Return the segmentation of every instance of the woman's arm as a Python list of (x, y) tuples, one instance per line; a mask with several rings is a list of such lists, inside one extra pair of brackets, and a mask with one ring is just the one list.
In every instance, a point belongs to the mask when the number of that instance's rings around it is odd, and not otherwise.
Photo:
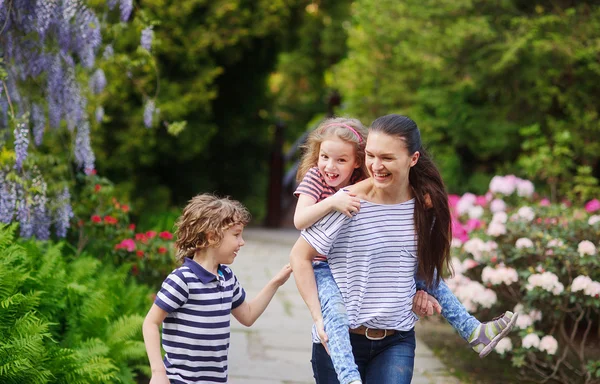
[(292, 268), (297, 287), (310, 312), (322, 342), (326, 342), (328, 339), (324, 330), (323, 319), (320, 302), (319, 302), (316, 282), (312, 265), (312, 260), (318, 253), (307, 241), (300, 237), (296, 242), (291, 251), (290, 256), (290, 264)]

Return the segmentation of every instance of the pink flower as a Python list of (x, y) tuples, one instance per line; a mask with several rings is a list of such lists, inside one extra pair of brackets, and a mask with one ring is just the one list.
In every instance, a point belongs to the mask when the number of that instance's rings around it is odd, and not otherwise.
[(449, 196), (448, 194), (448, 198), (449, 206), (452, 208), (454, 208), (459, 200), (460, 200), (460, 196), (454, 194), (450, 194)]
[(463, 225), (454, 217), (452, 217), (451, 221), (452, 227), (452, 231), (453, 237), (458, 239), (463, 243), (468, 240), (468, 236), (467, 231)]
[(146, 235), (149, 239), (153, 238), (158, 234), (154, 231), (148, 231), (147, 230)]
[(600, 202), (598, 199), (594, 199), (585, 204), (585, 210), (590, 213), (600, 210)]
[(542, 198), (544, 199), (540, 200), (539, 205), (545, 207), (550, 206), (550, 200), (547, 198)]
[(485, 207), (488, 201), (486, 197), (487, 196), (477, 196), (475, 202), (475, 204), (480, 206)]
[(466, 224), (464, 227), (468, 233), (476, 229), (478, 229), (482, 227), (482, 223), (480, 220), (476, 219), (468, 219)]
[(125, 249), (129, 252), (133, 252), (135, 249), (135, 243), (133, 239), (125, 239), (115, 246), (116, 249)]
[(159, 233), (159, 237), (165, 240), (170, 240), (174, 237), (173, 236), (170, 232), (166, 231), (163, 231)]

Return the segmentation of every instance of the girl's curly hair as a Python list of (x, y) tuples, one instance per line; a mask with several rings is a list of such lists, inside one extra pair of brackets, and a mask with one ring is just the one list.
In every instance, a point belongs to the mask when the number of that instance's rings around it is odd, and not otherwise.
[(178, 219), (176, 223), (176, 235), (177, 239), (175, 243), (177, 250), (176, 258), (179, 263), (183, 263), (185, 257), (192, 258), (196, 252), (212, 246), (218, 246), (224, 237), (224, 232), (231, 227), (237, 224), (246, 225), (250, 222), (251, 216), (247, 209), (239, 202), (228, 197), (220, 198), (211, 194), (201, 194), (192, 198), (184, 209), (182, 214)]

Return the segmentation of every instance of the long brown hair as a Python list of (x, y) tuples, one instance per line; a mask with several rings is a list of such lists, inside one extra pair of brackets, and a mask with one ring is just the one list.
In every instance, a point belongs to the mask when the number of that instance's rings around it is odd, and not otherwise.
[(408, 117), (396, 114), (391, 114), (375, 119), (368, 132), (380, 132), (395, 137), (399, 137), (405, 142), (410, 156), (418, 151), (420, 156), (417, 162), (409, 171), (409, 183), (413, 190), (415, 199), (414, 218), (418, 243), (417, 249), (418, 255), (418, 275), (424, 279), (428, 287), (439, 284), (444, 267), (451, 271), (450, 256), (450, 244), (452, 236), (451, 227), (451, 219), (446, 189), (439, 171), (422, 144), (419, 130), (416, 123)]
[[(336, 137), (355, 146), (355, 151), (356, 161), (360, 166), (354, 171), (358, 180), (364, 179), (368, 176), (365, 161), (365, 146), (367, 130), (359, 120), (351, 118), (338, 117), (323, 120), (319, 126), (309, 134), (306, 144), (302, 148), (304, 152), (302, 156), (296, 177), (297, 181), (301, 182), (310, 168), (317, 166), (320, 151), (320, 147), (322, 142), (333, 137)], [(348, 129), (346, 126), (350, 126), (353, 130)]]

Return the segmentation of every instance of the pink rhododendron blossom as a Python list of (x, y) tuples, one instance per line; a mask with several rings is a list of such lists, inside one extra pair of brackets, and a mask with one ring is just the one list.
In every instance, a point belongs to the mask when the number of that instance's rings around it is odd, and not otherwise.
[(504, 224), (506, 223), (508, 219), (508, 214), (507, 216), (506, 212), (501, 211), (494, 213), (494, 214), (491, 221), (494, 222), (498, 222)]
[(451, 243), (451, 247), (454, 248), (461, 248), (463, 244), (463, 242), (459, 239), (455, 237), (453, 237)]
[(528, 283), (526, 287), (527, 290), (532, 290), (537, 287), (545, 290), (555, 295), (558, 295), (564, 291), (564, 284), (560, 283), (557, 276), (551, 272), (545, 272), (538, 274), (533, 274), (527, 279)]
[(600, 283), (595, 281), (592, 281), (584, 290), (584, 294), (585, 294), (592, 297), (596, 297), (596, 298), (600, 296)]
[(600, 202), (598, 199), (594, 199), (586, 203), (585, 208), (586, 211), (590, 213), (600, 210)]
[(481, 228), (483, 224), (482, 221), (475, 218), (471, 218), (473, 219), (468, 219), (464, 227), (465, 228), (467, 232), (472, 232), (473, 230)]
[(468, 258), (464, 260), (463, 259), (462, 268), (463, 266), (463, 271), (469, 270), (478, 266), (479, 264), (479, 263), (472, 259)]
[(512, 342), (510, 338), (506, 337), (501, 340), (498, 343), (495, 348), (494, 348), (496, 352), (500, 354), (504, 354), (512, 350)]
[(582, 257), (586, 255), (594, 255), (596, 252), (596, 248), (594, 244), (590, 241), (586, 240), (582, 241), (578, 244), (578, 252), (580, 255)]
[(489, 189), (492, 193), (502, 194), (507, 196), (512, 194), (516, 188), (516, 178), (513, 174), (508, 176), (494, 176), (490, 182)]
[(467, 214), (469, 210), (473, 207), (476, 199), (475, 195), (471, 193), (465, 193), (460, 199), (457, 203), (455, 209), (456, 213), (460, 216), (460, 215)]
[(530, 239), (526, 238), (520, 238), (516, 241), (515, 246), (518, 249), (529, 248), (533, 248), (534, 246), (533, 242)]
[(591, 278), (587, 276), (583, 275), (578, 275), (573, 281), (571, 285), (571, 292), (574, 292), (583, 291), (593, 282)]
[(531, 207), (525, 206), (518, 209), (517, 213), (518, 217), (526, 221), (531, 222), (535, 217), (535, 213), (534, 211)]
[(532, 317), (526, 314), (521, 313), (517, 319), (515, 325), (517, 328), (521, 329), (525, 329), (532, 325), (533, 325), (534, 321)]
[(480, 206), (473, 206), (469, 208), (467, 213), (470, 219), (478, 219), (482, 217), (484, 213), (484, 208)]
[(481, 254), (485, 251), (486, 247), (485, 243), (482, 239), (478, 238), (472, 238), (465, 242), (463, 246), (464, 251), (473, 255), (474, 259), (478, 261), (481, 260)]
[(518, 179), (516, 189), (517, 187), (517, 192), (518, 196), (529, 198), (533, 195), (535, 189), (533, 184), (531, 181), (527, 180)]
[(450, 208), (454, 208), (460, 199), (460, 196), (453, 194), (449, 194), (448, 197), (449, 206)]
[(593, 225), (599, 222), (600, 222), (600, 215), (593, 215), (589, 218), (588, 223), (589, 226)]
[(539, 348), (540, 351), (545, 351), (550, 355), (554, 355), (556, 352), (558, 348), (558, 343), (556, 339), (552, 336), (548, 335), (543, 337), (540, 341)]
[(462, 225), (458, 219), (453, 216), (451, 219), (452, 232), (453, 236), (454, 237), (458, 239), (462, 242), (466, 242), (469, 238), (466, 228)]
[(482, 279), (483, 283), (488, 283), (494, 285), (498, 285), (503, 284), (510, 285), (518, 281), (518, 275), (516, 270), (512, 268), (500, 265), (494, 268), (487, 266), (483, 269), (482, 274)]
[(545, 207), (550, 206), (551, 204), (550, 200), (547, 198), (542, 198), (544, 199), (540, 200), (539, 205)]
[(501, 235), (506, 234), (506, 228), (504, 224), (500, 222), (496, 222), (492, 221), (488, 227), (487, 232), (486, 232), (488, 235), (496, 237)]
[(540, 339), (538, 335), (534, 333), (530, 333), (523, 338), (522, 343), (523, 348), (528, 348), (526, 349), (534, 348), (538, 349), (540, 344)]
[(547, 244), (548, 247), (562, 247), (564, 244), (564, 242), (560, 239), (551, 239)]
[(486, 206), (488, 201), (486, 196), (477, 196), (475, 201), (475, 205), (481, 206), (484, 207)]
[(492, 213), (503, 212), (506, 210), (506, 203), (501, 199), (494, 199), (490, 204), (490, 209)]

